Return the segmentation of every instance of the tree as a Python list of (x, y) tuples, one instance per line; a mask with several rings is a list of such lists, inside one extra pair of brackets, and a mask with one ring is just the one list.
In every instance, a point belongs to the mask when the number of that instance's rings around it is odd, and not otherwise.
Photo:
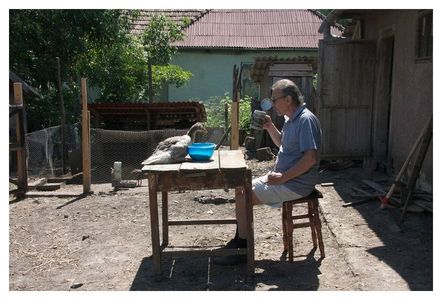
[[(179, 26), (171, 24), (166, 17), (153, 18), (154, 22), (148, 26), (149, 30), (141, 37), (136, 37), (130, 33), (131, 21), (140, 14), (135, 10), (31, 10), (9, 10), (9, 49), (10, 69), (34, 87), (38, 88), (43, 98), (28, 105), (28, 126), (29, 130), (40, 129), (41, 124), (46, 127), (58, 124), (58, 109), (56, 93), (56, 57), (60, 57), (66, 113), (72, 116), (78, 102), (80, 77), (88, 77), (88, 87), (93, 87), (98, 102), (141, 102), (146, 100), (149, 91), (154, 95), (166, 82), (181, 87), (192, 75), (177, 66), (169, 66), (168, 62), (176, 50), (167, 44), (182, 37)], [(153, 65), (151, 90), (147, 89), (149, 60)], [(68, 122), (74, 122), (72, 117)]]
[(60, 57), (61, 65), (61, 76), (63, 81), (65, 104), (68, 114), (71, 118), (68, 122), (74, 121), (72, 114), (79, 95), (78, 78), (83, 75), (76, 66), (81, 57), (97, 48), (111, 48), (115, 45), (123, 43), (130, 28), (129, 19), (123, 17), (123, 12), (119, 10), (36, 10), (9, 10), (9, 54), (10, 68), (28, 83), (38, 89), (43, 98), (28, 104), (28, 127), (29, 131), (59, 124), (58, 101), (56, 94), (57, 78), (56, 57)]
[(66, 81), (71, 80), (77, 76), (77, 71), (74, 66), (80, 56), (96, 48), (110, 47), (123, 41), (130, 27), (129, 18), (122, 18), (123, 13), (119, 10), (33, 10), (27, 9), (25, 10), (9, 10), (9, 16), (10, 68), (17, 72), (25, 80), (37, 88), (44, 90), (49, 88), (48, 84), (56, 81), (56, 70), (55, 57), (59, 57), (63, 65), (62, 74)]
[[(154, 65), (163, 66), (163, 71), (165, 66), (169, 63), (173, 55), (177, 51), (176, 47), (172, 46), (172, 43), (183, 39), (183, 33), (181, 27), (167, 18), (163, 15), (156, 15), (158, 16), (153, 16), (148, 25), (141, 35), (141, 42), (147, 58), (148, 64), (148, 79), (149, 101), (153, 102), (153, 89), (152, 78), (153, 74), (152, 67)], [(181, 83), (183, 79), (190, 78), (189, 74), (185, 74), (175, 66), (175, 72), (179, 72), (181, 76), (181, 80), (172, 79), (177, 83)], [(173, 73), (168, 72), (172, 75)]]

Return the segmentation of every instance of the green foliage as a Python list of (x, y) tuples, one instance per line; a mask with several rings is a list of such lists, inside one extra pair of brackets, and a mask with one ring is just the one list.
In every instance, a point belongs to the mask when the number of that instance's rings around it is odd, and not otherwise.
[(188, 17), (184, 16), (185, 17), (182, 17), (181, 21), (183, 25), (181, 25), (185, 28), (191, 25), (192, 23), (192, 19)]
[(23, 10), (9, 10), (9, 54), (10, 68), (31, 85), (40, 89), (50, 89), (49, 84), (56, 82), (56, 70), (55, 57), (61, 57), (63, 80), (70, 81), (77, 76), (77, 71), (72, 67), (80, 56), (97, 47), (109, 48), (123, 41), (129, 28), (128, 18), (122, 18), (122, 12), (118, 10), (38, 10), (27, 9)]
[(148, 25), (141, 35), (141, 42), (148, 59), (150, 59), (153, 65), (164, 65), (169, 63), (172, 57), (172, 55), (176, 53), (177, 49), (176, 47), (169, 45), (176, 41), (182, 40), (184, 35), (180, 26), (173, 22), (164, 15), (156, 15), (158, 16), (153, 16)]
[(175, 85), (177, 88), (182, 86), (189, 81), (192, 76), (192, 73), (183, 69), (179, 66), (175, 65), (162, 65), (158, 66), (154, 66), (152, 67), (154, 81), (153, 85), (155, 90), (161, 89), (159, 88), (166, 83)]
[(79, 98), (79, 82), (81, 77), (88, 77), (88, 87), (93, 88), (97, 95), (96, 102), (141, 102), (147, 100), (148, 90), (148, 59), (153, 63), (153, 93), (158, 94), (164, 84), (173, 84), (178, 87), (186, 83), (192, 74), (176, 66), (168, 65), (171, 57), (176, 51), (176, 47), (170, 47), (168, 43), (182, 39), (181, 28), (163, 16), (154, 17), (144, 33), (139, 37), (134, 37), (130, 32), (130, 21), (139, 15), (139, 11), (115, 10), (68, 10), (58, 9), (42, 10), (23, 9), (9, 11), (9, 55), (10, 69), (32, 86), (38, 89), (43, 98), (28, 105), (29, 128), (59, 124), (58, 106), (56, 57), (60, 57), (66, 115), (73, 114)]
[[(225, 119), (224, 115), (225, 108), (225, 104), (227, 104), (228, 110), (228, 126), (230, 126), (231, 114), (231, 106), (232, 100), (227, 92), (223, 97), (217, 96), (210, 97), (205, 103), (207, 118), (206, 126), (213, 128), (220, 128), (224, 127)], [(239, 108), (239, 128), (243, 129), (248, 131), (250, 129), (251, 115), (251, 97), (246, 96), (242, 99), (240, 99)]]
[(315, 73), (313, 77), (313, 79), (312, 83), (315, 90), (317, 90), (318, 86), (318, 73)]
[(93, 86), (98, 87), (98, 96), (95, 102), (138, 102), (146, 98), (147, 65), (142, 48), (136, 42), (134, 39), (130, 39), (125, 43), (120, 43), (109, 49), (101, 48), (96, 48), (84, 54), (78, 61), (76, 67), (79, 73), (88, 78), (88, 86)]
[[(26, 107), (27, 129), (29, 133), (44, 128), (59, 125), (60, 123), (59, 97), (57, 91), (53, 85), (50, 85), (49, 88), (40, 92), (41, 97), (37, 98), (32, 101), (26, 101)], [(66, 121), (69, 125), (79, 121), (79, 114), (74, 112), (79, 110), (79, 100), (80, 88), (78, 84), (74, 85), (65, 86), (63, 96), (66, 115)]]

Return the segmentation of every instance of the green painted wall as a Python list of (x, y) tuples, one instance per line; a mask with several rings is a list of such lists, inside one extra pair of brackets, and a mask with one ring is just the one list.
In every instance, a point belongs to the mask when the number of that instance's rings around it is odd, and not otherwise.
[(317, 55), (317, 50), (295, 51), (259, 51), (219, 50), (187, 50), (178, 52), (171, 63), (180, 66), (186, 70), (192, 72), (193, 76), (189, 82), (184, 86), (177, 88), (173, 86), (169, 86), (168, 95), (164, 92), (163, 96), (170, 101), (178, 101), (195, 100), (204, 101), (212, 96), (223, 96), (227, 91), (231, 96), (232, 90), (232, 80), (233, 66), (241, 67), (241, 63), (254, 63), (255, 57), (272, 56), (276, 56), (279, 58), (286, 58), (300, 56), (313, 56)]

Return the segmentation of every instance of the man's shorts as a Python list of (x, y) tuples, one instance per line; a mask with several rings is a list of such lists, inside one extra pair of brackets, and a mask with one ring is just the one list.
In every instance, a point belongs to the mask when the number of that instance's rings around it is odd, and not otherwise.
[(252, 183), (252, 189), (255, 194), (260, 201), (267, 205), (277, 208), (281, 207), (283, 202), (298, 199), (304, 197), (289, 189), (283, 185), (267, 185), (267, 175), (265, 175), (260, 177), (253, 180)]

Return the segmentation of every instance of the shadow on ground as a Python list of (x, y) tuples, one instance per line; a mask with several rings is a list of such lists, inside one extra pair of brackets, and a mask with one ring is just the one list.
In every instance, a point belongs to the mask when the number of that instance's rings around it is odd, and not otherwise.
[(333, 204), (336, 208), (343, 209), (355, 209), (365, 220), (368, 226), (383, 243), (385, 245), (380, 247), (367, 248), (366, 251), (388, 265), (406, 281), (410, 290), (433, 290), (433, 218), (432, 214), (427, 212), (419, 213), (406, 212), (403, 223), (400, 222), (402, 211), (400, 208), (391, 207), (386, 209), (380, 209), (380, 201), (375, 200), (359, 205), (346, 208), (341, 205), (355, 200), (351, 196), (351, 190), (352, 186), (361, 186), (361, 179), (369, 179), (374, 180), (386, 175), (376, 175), (372, 177), (365, 176), (362, 168), (352, 168), (340, 171), (328, 171), (321, 174), (321, 182), (333, 182), (335, 190), (342, 200)]
[(151, 290), (164, 291), (176, 291), (205, 290), (230, 291), (247, 290), (251, 291), (258, 290), (280, 290), (293, 291), (316, 290), (319, 288), (319, 278), (318, 280), (320, 262), (313, 257), (314, 250), (306, 256), (295, 256), (295, 261), (290, 263), (286, 261), (268, 260), (261, 260), (255, 261), (255, 268), (256, 272), (254, 278), (248, 278), (246, 272), (246, 264), (235, 266), (220, 266), (213, 264), (211, 258), (198, 258), (194, 257), (164, 260), (161, 265), (162, 269), (162, 275), (159, 280), (155, 278), (152, 257), (147, 257), (143, 258), (132, 284), (130, 290), (139, 291), (147, 291)]

